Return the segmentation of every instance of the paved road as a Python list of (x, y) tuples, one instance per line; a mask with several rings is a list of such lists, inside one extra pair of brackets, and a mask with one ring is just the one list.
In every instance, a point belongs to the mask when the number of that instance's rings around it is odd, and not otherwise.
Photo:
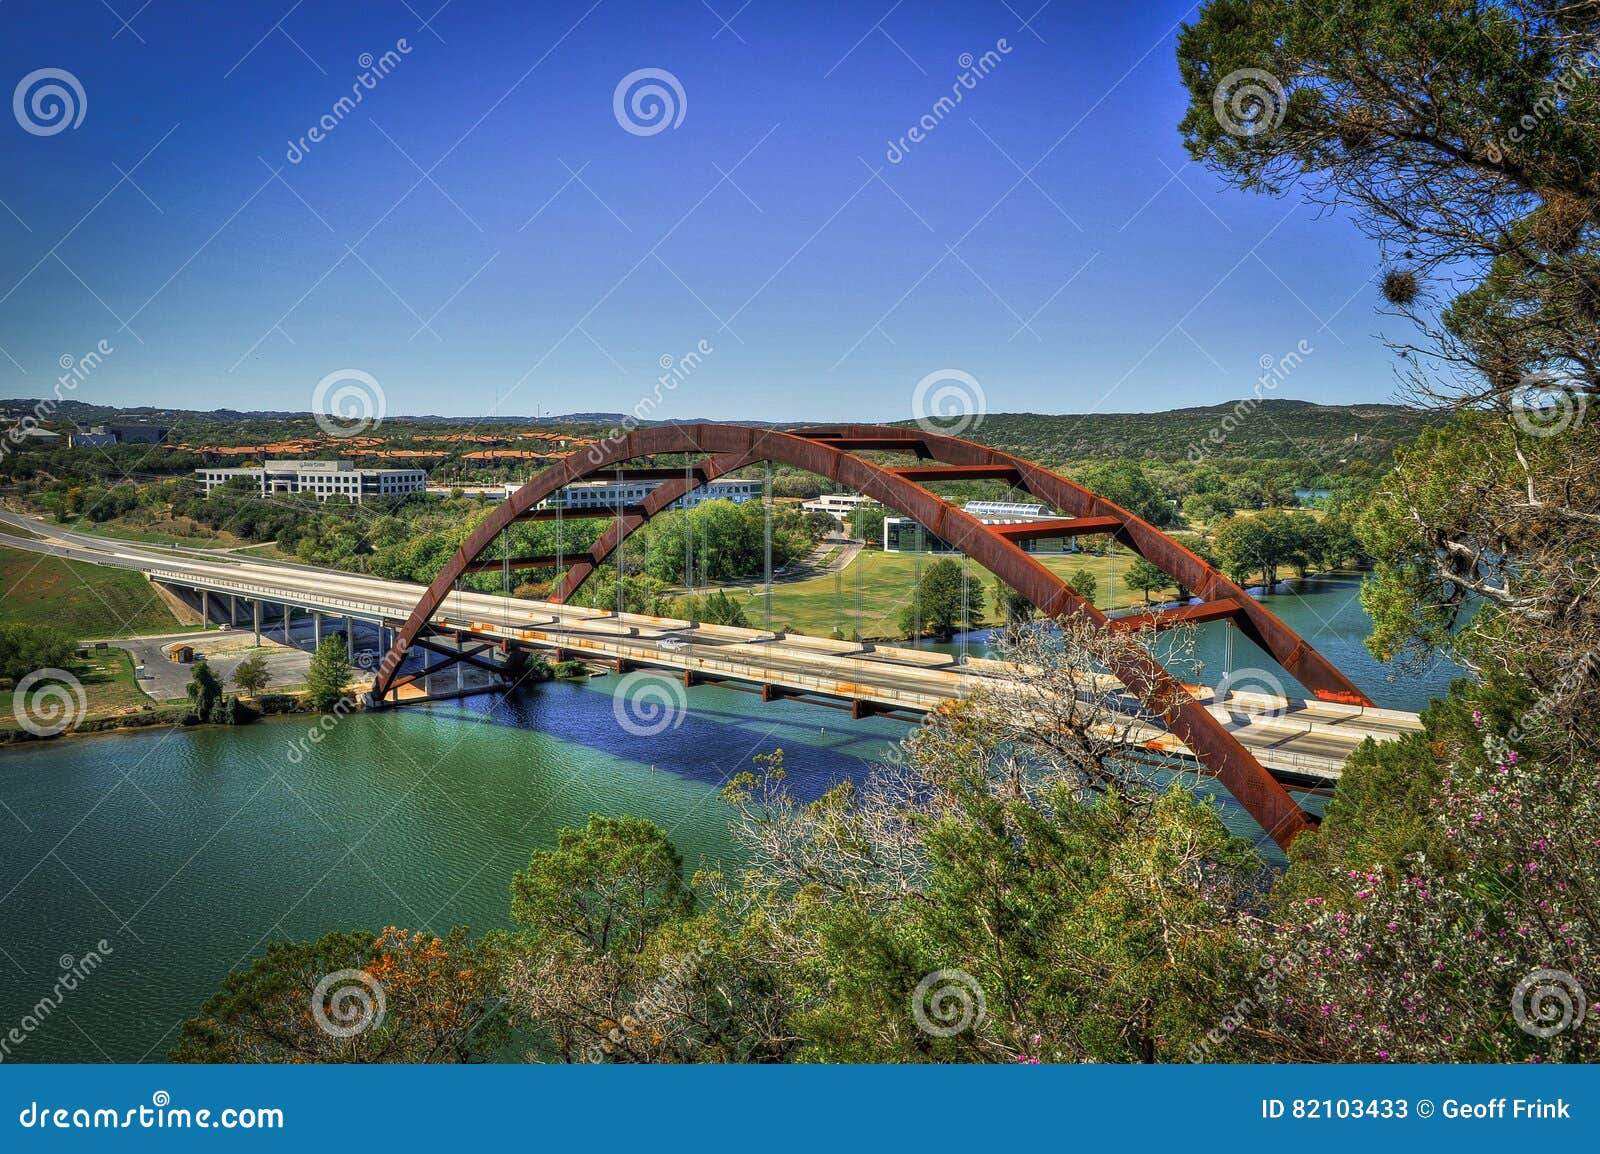
[[(145, 676), (139, 682), (141, 688), (156, 701), (185, 697), (194, 666), (175, 662), (165, 657), (165, 650), (177, 641), (194, 644), (197, 650), (205, 653), (211, 669), (226, 685), (239, 664), (256, 651), (264, 653), (270, 678), (268, 693), (277, 688), (296, 687), (304, 684), (309, 667), (310, 654), (307, 650), (270, 642), (257, 651), (252, 645), (252, 633), (248, 629), (214, 629), (202, 632), (110, 641), (112, 645), (128, 650), (145, 668)], [(226, 652), (210, 652), (220, 648)]]
[[(476, 635), (565, 648), (595, 659), (620, 659), (708, 676), (739, 676), (793, 689), (921, 711), (970, 691), (983, 677), (1011, 677), (1016, 672), (995, 662), (962, 662), (941, 653), (888, 647), (863, 647), (828, 640), (686, 623), (473, 593), (451, 593), (434, 622)], [(8, 545), (143, 571), (153, 579), (280, 604), (287, 599), (302, 607), (375, 622), (404, 620), (423, 590), (419, 585), (260, 559), (107, 541), (1, 513), (0, 521), (46, 535), (45, 541), (0, 535)], [(1268, 767), (1335, 778), (1344, 758), (1368, 735), (1383, 741), (1421, 728), (1415, 715), (1293, 699), (1266, 699), (1243, 694), (1207, 706)], [(1139, 730), (1136, 740), (1161, 739), (1161, 732)]]

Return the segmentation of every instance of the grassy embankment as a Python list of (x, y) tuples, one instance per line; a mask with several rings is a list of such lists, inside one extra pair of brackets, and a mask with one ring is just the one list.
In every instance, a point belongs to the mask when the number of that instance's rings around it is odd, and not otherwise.
[[(917, 559), (913, 554), (867, 550), (840, 574), (825, 574), (804, 580), (774, 585), (772, 596), (773, 627), (814, 636), (830, 636), (837, 625), (848, 635), (855, 632), (859, 589), (861, 632), (866, 639), (897, 639), (905, 636), (899, 627), (899, 613), (908, 603), (916, 581)], [(1121, 582), (1134, 558), (1131, 553), (1120, 549), (1101, 557), (1088, 554), (1038, 556), (1040, 563), (1064, 577), (1082, 568), (1096, 577), (1096, 606), (1106, 609), (1144, 604), (1144, 595), (1127, 590)], [(970, 581), (983, 591), (986, 621), (992, 623), (999, 617), (994, 608), (991, 575), (975, 562), (969, 562)], [(745, 613), (753, 627), (761, 628), (765, 618), (763, 592), (758, 585), (739, 595)], [(938, 558), (924, 554), (920, 560), (924, 568)]]
[[(178, 623), (153, 589), (139, 574), (0, 546), (0, 622), (50, 626), (75, 640), (180, 631), (186, 628)], [(82, 684), (87, 705), (86, 723), (144, 712), (151, 703), (134, 679), (132, 659), (124, 650), (110, 649), (71, 661), (68, 669)], [(18, 730), (10, 689), (0, 692), (0, 731)]]

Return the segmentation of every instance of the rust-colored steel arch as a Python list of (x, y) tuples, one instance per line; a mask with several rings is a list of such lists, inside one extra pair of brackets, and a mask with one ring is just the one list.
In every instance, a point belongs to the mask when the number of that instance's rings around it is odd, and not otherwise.
[[(1152, 525), (1050, 470), (971, 441), (915, 429), (872, 426), (842, 426), (787, 432), (732, 425), (675, 425), (639, 430), (550, 468), (506, 499), (473, 532), (421, 597), (392, 643), (402, 653), (425, 629), (463, 573), (504, 565), (552, 567), (558, 559), (545, 557), (479, 561), (504, 529), (516, 521), (551, 515), (535, 511), (546, 498), (578, 480), (603, 476), (630, 461), (668, 454), (705, 455), (686, 470), (650, 470), (662, 482), (642, 503), (611, 514), (598, 509), (586, 514), (616, 518), (595, 545), (559, 562), (570, 566), (551, 599), (564, 601), (631, 532), (689, 490), (727, 472), (762, 461), (789, 464), (855, 490), (916, 521), (999, 577), (1051, 619), (1078, 616), (1107, 631), (1230, 618), (1320, 698), (1370, 705), (1355, 686), (1265, 607)], [(1282, 787), (1216, 718), (1149, 654), (1123, 650), (1108, 663), (1112, 673), (1193, 752), (1280, 845), (1287, 845), (1311, 821)], [(1020, 546), (1040, 535), (1109, 533), (1203, 598), (1203, 604), (1164, 615), (1113, 622)], [(961, 478), (1003, 479), (1069, 514), (1045, 523), (987, 526), (923, 486), (926, 482)], [(919, 458), (916, 466), (894, 467), (859, 455), (867, 451), (909, 453)], [(396, 678), (398, 664), (385, 660), (370, 691), (381, 702)]]

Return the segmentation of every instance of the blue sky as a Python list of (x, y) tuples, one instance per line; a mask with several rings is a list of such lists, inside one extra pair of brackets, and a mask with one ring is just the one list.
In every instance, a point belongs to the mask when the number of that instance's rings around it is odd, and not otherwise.
[[(1173, 56), (1184, 5), (977, 0), (960, 3), (687, 0), (511, 3), (502, 1), (374, 0), (364, 3), (6, 0), (0, 4), (0, 88), (47, 67), (70, 72), (85, 94), (82, 123), (42, 136), (0, 115), (0, 397), (46, 395), (62, 361), (106, 342), (114, 350), (72, 395), (96, 403), (307, 410), (319, 379), (356, 368), (380, 381), (390, 415), (624, 411), (652, 389), (661, 361), (706, 344), (712, 351), (654, 414), (660, 418), (904, 420), (918, 381), (955, 369), (979, 382), (989, 411), (1089, 412), (1155, 410), (1236, 399), (1251, 392), (1263, 357), (1312, 349), (1273, 395), (1336, 402), (1390, 400), (1397, 386), (1377, 315), (1376, 252), (1346, 222), (1295, 203), (1231, 191), (1185, 157), (1175, 128), (1186, 107)], [(681, 119), (653, 133), (628, 132), (613, 110), (618, 82), (641, 68), (669, 72), (682, 90)], [(885, 155), (983, 53), (1006, 43), (996, 62), (897, 164)], [(319, 141), (291, 149), (387, 50), (398, 60)]]

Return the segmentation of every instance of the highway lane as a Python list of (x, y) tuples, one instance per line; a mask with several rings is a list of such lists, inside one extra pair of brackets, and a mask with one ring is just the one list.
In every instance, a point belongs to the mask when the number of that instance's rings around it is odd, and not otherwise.
[[(450, 629), (492, 638), (567, 649), (594, 659), (622, 660), (715, 676), (731, 676), (918, 710), (965, 694), (986, 680), (1011, 676), (1015, 671), (994, 661), (973, 660), (963, 664), (945, 654), (892, 647), (867, 647), (817, 638), (784, 636), (635, 615), (626, 615), (480, 593), (456, 592), (448, 596), (434, 622)], [(0, 541), (12, 547), (131, 569), (178, 584), (269, 601), (286, 601), (332, 614), (393, 623), (406, 618), (423, 590), (421, 585), (258, 558), (137, 544), (77, 533), (8, 513), (0, 513), (0, 523), (41, 535), (36, 539), (0, 532)], [(1219, 703), (1201, 699), (1270, 768), (1304, 770), (1332, 778), (1348, 754), (1368, 736), (1384, 741), (1421, 729), (1415, 715), (1321, 702), (1237, 694)], [(1163, 738), (1158, 730), (1140, 730), (1140, 740)]]

